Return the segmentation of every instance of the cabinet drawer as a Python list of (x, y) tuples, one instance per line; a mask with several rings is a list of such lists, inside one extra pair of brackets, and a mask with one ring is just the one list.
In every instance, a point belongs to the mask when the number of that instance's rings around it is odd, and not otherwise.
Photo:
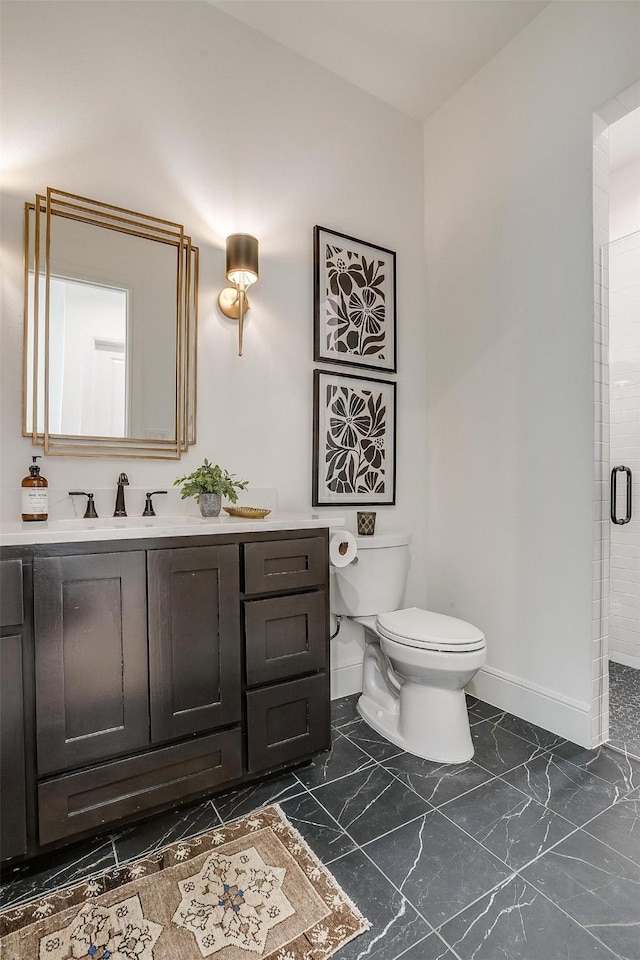
[(292, 681), (253, 691), (247, 692), (248, 768), (250, 773), (268, 769), (284, 763), (289, 763), (330, 746), (330, 735), (328, 725), (328, 679), (324, 673), (316, 676)]
[(245, 602), (246, 664), (247, 685), (251, 686), (292, 677), (324, 667), (326, 662), (325, 607), (323, 592), (317, 592)]
[(38, 786), (39, 840), (43, 845), (185, 797), (207, 791), (219, 784), (240, 777), (242, 773), (242, 750), (240, 729), (218, 733), (127, 759), (116, 761), (42, 783)]
[(23, 593), (22, 566), (21, 560), (2, 560), (0, 564), (0, 627), (11, 626), (22, 624), (24, 620)]
[(250, 594), (284, 592), (323, 584), (327, 578), (328, 560), (326, 540), (321, 537), (305, 538), (246, 544), (244, 548), (245, 570), (245, 593)]

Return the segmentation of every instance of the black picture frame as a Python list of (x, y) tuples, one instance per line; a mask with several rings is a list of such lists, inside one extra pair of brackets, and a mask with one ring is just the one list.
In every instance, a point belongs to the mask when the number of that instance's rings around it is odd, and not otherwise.
[(316, 369), (314, 373), (313, 422), (312, 506), (371, 506), (396, 505), (396, 382)]
[(394, 374), (397, 370), (396, 352), (397, 329), (396, 286), (396, 255), (393, 251), (317, 225), (314, 229), (314, 361), (336, 364), (346, 364)]

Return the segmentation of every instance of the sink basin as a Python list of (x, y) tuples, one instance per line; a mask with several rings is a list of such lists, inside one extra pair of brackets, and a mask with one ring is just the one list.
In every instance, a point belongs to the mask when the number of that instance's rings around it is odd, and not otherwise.
[(47, 528), (51, 530), (87, 530), (144, 528), (177, 527), (196, 525), (201, 525), (207, 521), (199, 517), (180, 515), (166, 515), (151, 517), (114, 517), (87, 519), (78, 518), (64, 520), (48, 521)]

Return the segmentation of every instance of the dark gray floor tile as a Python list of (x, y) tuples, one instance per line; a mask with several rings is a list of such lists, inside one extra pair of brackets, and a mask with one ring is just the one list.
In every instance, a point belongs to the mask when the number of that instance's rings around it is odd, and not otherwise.
[(374, 759), (381, 762), (391, 758), (403, 752), (399, 747), (391, 743), (375, 731), (361, 719), (340, 727), (340, 732)]
[(102, 838), (83, 842), (65, 849), (44, 855), (23, 865), (3, 868), (0, 892), (0, 909), (45, 895), (62, 886), (78, 883), (86, 878), (116, 865), (111, 838)]
[(472, 761), (464, 764), (439, 764), (404, 753), (383, 763), (386, 769), (436, 807), (492, 779), (493, 775)]
[(483, 701), (475, 700), (475, 702), (468, 708), (471, 722), (477, 722), (481, 720), (493, 719), (497, 720), (506, 714), (501, 709)]
[(331, 702), (331, 722), (333, 726), (338, 728), (358, 718), (356, 707), (360, 694), (357, 693)]
[(310, 794), (306, 793), (281, 803), (283, 811), (291, 823), (301, 834), (322, 862), (328, 863), (350, 852), (355, 849), (355, 844), (351, 839), (333, 819)]
[(116, 853), (119, 863), (150, 854), (161, 847), (215, 828), (220, 825), (220, 819), (213, 804), (208, 801), (194, 806), (177, 809), (124, 829), (113, 836)]
[(465, 693), (466, 699), (467, 709), (471, 709), (474, 705), (478, 703), (478, 698), (468, 693)]
[(432, 926), (437, 927), (463, 909), (474, 900), (504, 880), (511, 872), (491, 854), (465, 834), (435, 809), (425, 816), (401, 827), (365, 846), (365, 851), (418, 910)]
[(540, 748), (505, 730), (495, 721), (485, 721), (471, 726), (472, 738), (475, 750), (473, 760), (484, 768), (497, 775), (532, 760), (543, 752)]
[(503, 775), (503, 779), (575, 824), (580, 826), (600, 813), (620, 797), (619, 789), (556, 755), (549, 753)]
[(622, 793), (627, 793), (640, 786), (640, 761), (635, 760), (609, 748), (605, 745), (593, 750), (588, 750), (570, 742), (567, 742), (554, 750), (554, 754), (595, 775), (606, 781), (619, 787)]
[(395, 960), (410, 947), (422, 940), (430, 932), (430, 928), (407, 901), (360, 851), (355, 851), (331, 864), (331, 872), (342, 888), (372, 925), (371, 929), (342, 948), (336, 956), (336, 960), (369, 960), (373, 958), (380, 960)]
[(515, 870), (519, 869), (566, 836), (575, 829), (574, 825), (502, 780), (497, 778), (452, 801), (441, 808), (442, 813), (484, 845), (508, 866)]
[(444, 942), (437, 933), (434, 932), (403, 954), (398, 960), (456, 960), (455, 955)]
[(402, 784), (381, 767), (375, 765), (367, 769), (329, 784), (314, 789), (312, 793), (358, 844), (364, 843), (424, 813), (431, 808), (429, 804)]
[(622, 741), (612, 738), (607, 741), (607, 746), (613, 750), (619, 752), (628, 757), (640, 761), (640, 742), (636, 743), (632, 741)]
[(579, 830), (526, 868), (522, 875), (574, 919), (600, 939), (618, 956), (627, 960), (637, 960), (640, 956), (640, 867), (594, 838)]
[(545, 750), (555, 748), (566, 742), (565, 738), (561, 737), (534, 724), (512, 715), (508, 713), (504, 713), (499, 721), (501, 727), (510, 732)]
[(584, 826), (584, 830), (635, 862), (640, 865), (640, 795), (634, 798), (630, 797), (625, 798)]
[(237, 818), (272, 803), (281, 803), (285, 800), (305, 792), (305, 788), (293, 774), (286, 774), (271, 780), (264, 781), (216, 796), (212, 801), (222, 820), (226, 822)]
[(615, 960), (614, 954), (527, 883), (519, 876), (515, 876), (444, 925), (440, 932), (462, 960), (559, 960)]
[(334, 735), (331, 751), (316, 757), (312, 763), (296, 770), (296, 776), (306, 787), (312, 787), (327, 783), (369, 766), (374, 762), (372, 758), (348, 739), (340, 735)]

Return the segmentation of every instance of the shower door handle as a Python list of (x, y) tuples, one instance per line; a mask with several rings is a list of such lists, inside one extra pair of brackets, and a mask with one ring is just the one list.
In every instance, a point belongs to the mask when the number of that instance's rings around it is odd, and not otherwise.
[[(613, 468), (611, 472), (611, 519), (614, 524), (621, 525), (628, 523), (631, 519), (632, 515), (632, 472), (630, 468), (621, 465)], [(617, 481), (617, 475), (620, 471), (626, 474), (626, 516), (623, 518), (617, 518), (616, 507)]]

